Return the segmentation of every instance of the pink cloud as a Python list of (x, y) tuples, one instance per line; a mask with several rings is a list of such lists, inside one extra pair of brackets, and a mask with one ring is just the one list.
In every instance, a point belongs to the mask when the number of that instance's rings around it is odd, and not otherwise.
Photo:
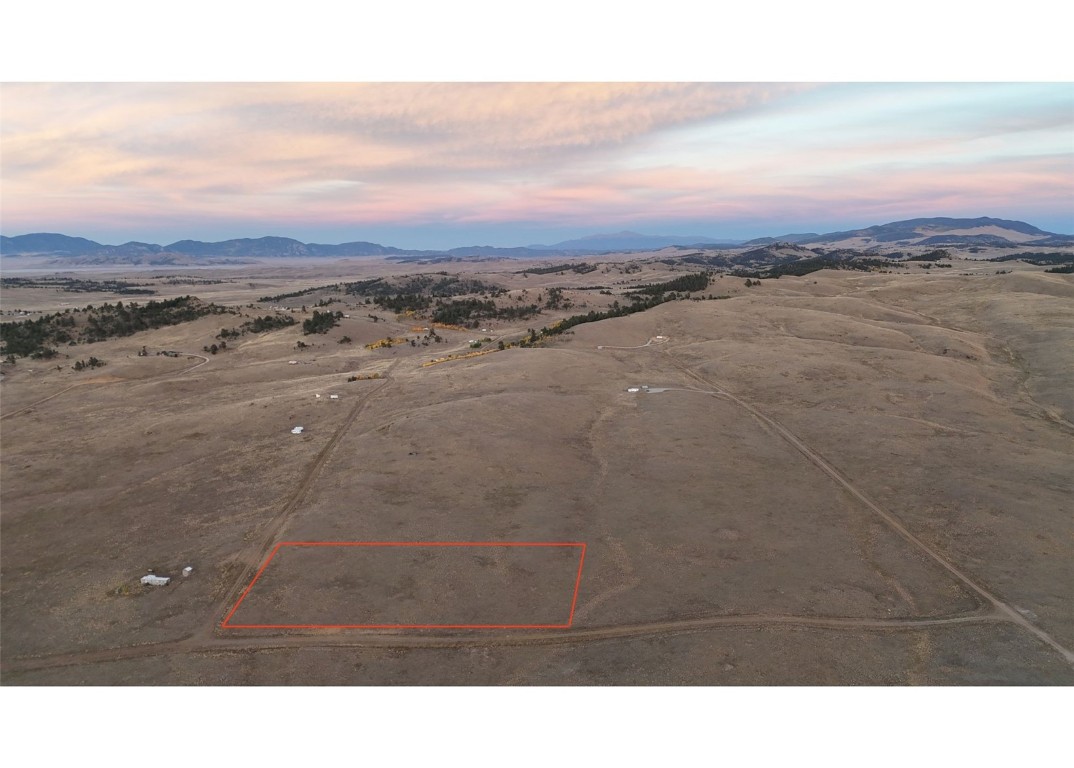
[[(888, 126), (878, 133), (859, 127), (852, 133), (799, 130), (800, 112), (783, 106), (803, 97), (804, 86), (753, 84), (516, 84), (219, 84), (3, 85), (3, 226), (22, 230), (104, 218), (150, 222), (176, 216), (214, 220), (345, 223), (500, 222), (614, 223), (638, 218), (717, 221), (770, 215), (772, 211), (802, 219), (877, 213), (905, 206), (959, 206), (1000, 211), (1012, 201), (1055, 208), (1073, 192), (1070, 155), (1048, 151), (1063, 123), (1044, 136), (1019, 123), (1009, 135), (916, 127), (913, 134)], [(743, 119), (771, 128), (752, 135)]]

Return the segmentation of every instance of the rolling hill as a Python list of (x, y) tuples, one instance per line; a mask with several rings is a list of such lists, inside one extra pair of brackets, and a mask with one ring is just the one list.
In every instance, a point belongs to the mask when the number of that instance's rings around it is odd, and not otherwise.
[(802, 246), (822, 244), (854, 249), (880, 245), (903, 246), (1004, 247), (1074, 245), (1074, 236), (1048, 232), (1021, 221), (985, 217), (971, 218), (915, 218), (859, 229), (818, 234), (804, 233), (758, 238), (744, 243), (700, 236), (650, 236), (628, 231), (595, 235), (548, 245), (521, 247), (465, 246), (446, 250), (408, 250), (365, 241), (330, 244), (306, 243), (287, 237), (242, 238), (213, 242), (182, 240), (166, 245), (136, 242), (108, 246), (85, 238), (53, 233), (35, 233), (12, 237), (0, 236), (0, 255), (48, 257), (54, 262), (77, 264), (140, 264), (163, 265), (201, 263), (241, 263), (245, 260), (284, 258), (346, 258), (375, 256), (402, 259), (542, 258), (552, 256), (586, 255), (618, 251), (652, 251), (670, 247), (726, 248), (762, 248), (791, 244)]

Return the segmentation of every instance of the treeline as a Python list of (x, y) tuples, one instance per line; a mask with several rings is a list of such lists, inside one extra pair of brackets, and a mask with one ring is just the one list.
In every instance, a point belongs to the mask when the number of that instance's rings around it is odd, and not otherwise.
[(515, 274), (535, 274), (537, 275), (566, 272), (568, 271), (580, 274), (585, 274), (597, 270), (599, 266), (583, 262), (574, 264), (569, 263), (554, 265), (543, 267), (536, 267), (516, 272)]
[(528, 346), (534, 343), (541, 337), (551, 336), (560, 334), (578, 325), (612, 318), (621, 317), (647, 310), (664, 303), (675, 300), (680, 297), (674, 294), (667, 295), (660, 294), (638, 300), (629, 305), (619, 305), (616, 300), (608, 311), (591, 311), (585, 314), (573, 315), (548, 327), (543, 328), (538, 332), (531, 331), (528, 339), (523, 339), (522, 346)]
[(47, 288), (58, 289), (65, 292), (80, 293), (99, 292), (112, 293), (124, 295), (155, 295), (155, 291), (141, 286), (146, 285), (117, 280), (94, 280), (60, 277), (26, 278), (18, 277), (0, 278), (0, 287), (13, 288)]
[(224, 329), (216, 336), (221, 339), (237, 338), (248, 333), (258, 334), (273, 331), (295, 325), (297, 321), (289, 315), (269, 315), (256, 317), (252, 320), (244, 322), (238, 328)]
[(290, 298), (296, 298), (319, 292), (330, 290), (340, 290), (341, 284), (337, 283), (335, 284), (309, 288), (287, 293), (283, 293), (270, 296), (264, 296), (257, 300), (262, 303), (275, 303)]
[(531, 330), (528, 337), (524, 337), (519, 343), (520, 346), (531, 346), (542, 338), (560, 334), (578, 325), (629, 315), (647, 310), (667, 302), (686, 299), (685, 293), (702, 290), (708, 286), (710, 275), (706, 271), (698, 274), (686, 275), (664, 283), (645, 286), (646, 291), (637, 291), (631, 294), (632, 304), (621, 306), (617, 299), (607, 311), (593, 310), (587, 313), (574, 315), (537, 331)]
[(628, 293), (640, 294), (654, 296), (669, 292), (690, 292), (701, 291), (708, 287), (711, 273), (705, 272), (682, 276), (663, 283), (645, 285), (631, 289)]
[(950, 258), (950, 253), (946, 250), (942, 249), (938, 249), (921, 254), (911, 256), (906, 259), (906, 261), (919, 261), (932, 262)]
[(131, 335), (140, 331), (184, 323), (212, 314), (231, 314), (236, 310), (202, 302), (195, 297), (185, 296), (143, 304), (118, 302), (114, 305), (106, 303), (97, 308), (90, 304), (83, 310), (67, 311), (18, 322), (0, 324), (0, 340), (4, 344), (0, 353), (32, 357), (51, 357), (57, 353), (51, 345), (89, 343)]
[(318, 286), (292, 292), (260, 297), (259, 302), (270, 303), (327, 291), (339, 291), (349, 295), (369, 297), (380, 299), (375, 303), (382, 304), (382, 300), (399, 304), (399, 296), (408, 297), (412, 303), (417, 296), (430, 297), (446, 297), (476, 294), (488, 294), (499, 295), (506, 292), (502, 287), (478, 280), (453, 276), (445, 271), (431, 275), (416, 275), (398, 279), (376, 278)]
[(1062, 265), (1074, 263), (1074, 253), (1050, 252), (1029, 252), (1018, 254), (1008, 254), (998, 257), (988, 259), (989, 262), (1004, 262), (1018, 260), (1038, 266)]
[(830, 269), (856, 271), (871, 271), (875, 269), (886, 269), (899, 266), (899, 262), (893, 262), (883, 259), (868, 258), (840, 259), (827, 256), (820, 256), (773, 266), (763, 270), (735, 270), (730, 274), (735, 277), (758, 278), (778, 278), (785, 275), (792, 276), (802, 276), (825, 269)]
[(173, 285), (204, 285), (221, 284), (230, 282), (234, 282), (233, 280), (197, 278), (186, 276), (179, 275), (175, 276), (164, 276), (159, 278), (164, 284)]

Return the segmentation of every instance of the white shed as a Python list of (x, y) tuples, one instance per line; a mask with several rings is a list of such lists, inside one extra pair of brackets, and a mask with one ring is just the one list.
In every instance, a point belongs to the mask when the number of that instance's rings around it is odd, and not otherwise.
[(141, 578), (142, 585), (161, 586), (169, 585), (170, 577), (163, 577), (152, 574), (147, 574)]
[(301, 426), (295, 426), (291, 431), (292, 434), (302, 434), (304, 430), (305, 429)]

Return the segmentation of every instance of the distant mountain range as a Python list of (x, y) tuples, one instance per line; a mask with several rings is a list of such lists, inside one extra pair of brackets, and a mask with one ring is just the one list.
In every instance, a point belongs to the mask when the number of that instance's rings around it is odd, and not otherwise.
[(233, 264), (273, 258), (340, 258), (377, 256), (407, 261), (450, 261), (462, 259), (542, 257), (561, 254), (557, 251), (535, 251), (525, 248), (499, 248), (488, 246), (474, 246), (442, 250), (409, 250), (362, 241), (349, 242), (336, 245), (309, 243), (282, 237), (245, 238), (214, 242), (183, 240), (166, 245), (132, 242), (119, 245), (107, 245), (83, 238), (53, 233), (37, 233), (12, 237), (0, 236), (0, 254), (7, 256), (40, 256), (75, 264), (143, 264), (166, 265), (203, 264)]
[(51, 263), (90, 264), (149, 264), (156, 265), (233, 264), (271, 258), (340, 258), (377, 256), (407, 262), (443, 262), (464, 260), (510, 258), (537, 258), (631, 251), (652, 251), (670, 247), (688, 247), (701, 249), (759, 247), (783, 243), (802, 245), (820, 244), (862, 247), (878, 245), (965, 246), (1014, 247), (1020, 245), (1045, 246), (1074, 245), (1074, 236), (1047, 232), (1024, 222), (992, 218), (959, 219), (938, 217), (913, 219), (842, 232), (789, 234), (740, 242), (697, 236), (656, 236), (627, 232), (595, 235), (548, 245), (508, 248), (472, 246), (441, 250), (407, 250), (360, 240), (336, 245), (309, 243), (282, 237), (243, 238), (214, 242), (183, 240), (167, 245), (136, 242), (108, 246), (88, 239), (52, 233), (36, 233), (12, 237), (0, 236), (0, 255), (48, 257)]

